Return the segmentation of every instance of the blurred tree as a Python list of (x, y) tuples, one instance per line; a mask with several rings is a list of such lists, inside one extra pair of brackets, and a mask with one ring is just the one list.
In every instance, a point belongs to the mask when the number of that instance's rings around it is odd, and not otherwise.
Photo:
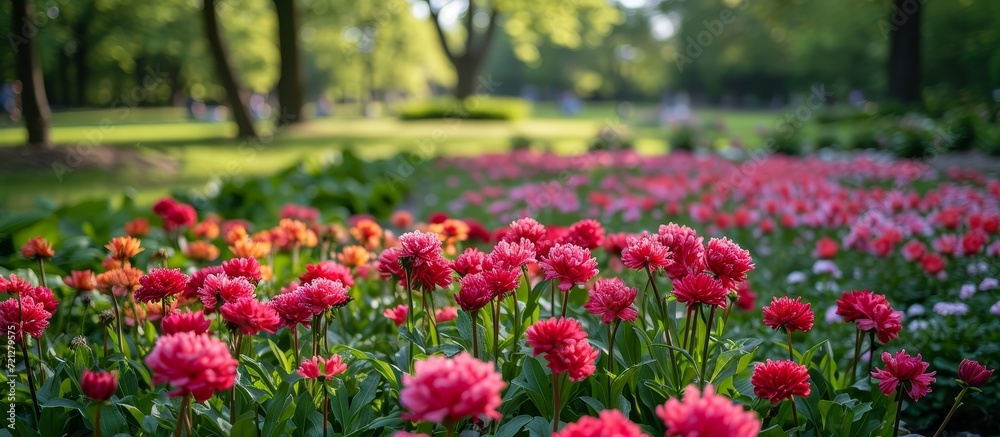
[(303, 80), (301, 70), (301, 60), (298, 40), (299, 22), (295, 0), (274, 0), (277, 21), (281, 71), (278, 81), (278, 92), (279, 110), (277, 120), (278, 125), (294, 124), (304, 121), (303, 106)]
[(28, 146), (38, 148), (46, 148), (51, 146), (50, 129), (50, 122), (51, 114), (45, 90), (42, 68), (40, 62), (35, 38), (39, 32), (33, 21), (34, 7), (26, 0), (13, 0), (12, 21), (12, 29), (19, 31), (8, 34), (9, 41), (13, 46), (17, 62), (17, 75), (21, 83), (21, 100), (22, 114), (28, 134)]
[(921, 88), (921, 17), (922, 3), (927, 0), (893, 0), (893, 4), (888, 21), (881, 21), (879, 25), (883, 32), (888, 32), (889, 39), (888, 76), (888, 85), (887, 96), (891, 100), (906, 104), (920, 104)]
[(216, 12), (216, 0), (205, 0), (202, 8), (205, 32), (218, 77), (221, 82), (226, 93), (226, 99), (238, 129), (237, 137), (246, 139), (258, 137), (244, 96), (244, 92), (236, 76), (224, 46)]
[[(537, 44), (543, 35), (558, 45), (575, 48), (580, 46), (582, 40), (607, 34), (618, 20), (618, 9), (604, 0), (581, 0), (570, 2), (555, 0), (496, 0), (482, 1), (472, 0), (444, 2), (425, 0), (429, 11), (429, 15), (444, 53), (454, 69), (457, 81), (453, 91), (456, 98), (464, 99), (476, 93), (478, 86), (487, 80), (479, 77), (484, 62), (493, 44), (499, 20), (505, 19), (504, 28), (514, 43), (514, 51), (524, 62), (531, 63), (538, 58)], [(449, 40), (448, 29), (449, 23), (442, 21), (442, 13), (446, 7), (458, 14), (450, 14), (461, 19), (457, 45)], [(589, 34), (582, 34), (585, 28)]]

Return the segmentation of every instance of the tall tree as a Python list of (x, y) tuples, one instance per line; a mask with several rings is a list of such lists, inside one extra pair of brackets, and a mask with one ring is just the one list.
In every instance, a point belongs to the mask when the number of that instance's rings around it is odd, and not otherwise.
[(51, 112), (44, 87), (43, 73), (37, 50), (35, 37), (38, 31), (32, 22), (33, 6), (26, 0), (13, 0), (12, 20), (12, 30), (19, 33), (13, 40), (17, 63), (17, 74), (22, 86), (21, 99), (22, 113), (28, 133), (28, 145), (32, 147), (45, 148), (51, 146), (50, 127)]
[(887, 25), (890, 45), (888, 63), (888, 99), (906, 104), (918, 104), (921, 100), (921, 34), (920, 30), (921, 24), (922, 0), (894, 0), (890, 18)]
[(303, 112), (303, 79), (301, 69), (301, 59), (297, 35), (299, 27), (298, 13), (294, 0), (274, 0), (277, 19), (280, 59), (280, 75), (277, 86), (280, 111), (277, 121), (278, 125), (284, 125), (302, 122), (305, 118)]
[(238, 128), (238, 138), (256, 138), (256, 131), (248, 107), (245, 96), (230, 62), (224, 45), (216, 11), (216, 0), (205, 0), (202, 8), (205, 31), (218, 78), (221, 82), (226, 93), (226, 99)]
[[(607, 34), (619, 17), (617, 8), (604, 0), (582, 0), (571, 2), (560, 0), (490, 0), (486, 1), (464, 0), (464, 13), (460, 14), (464, 33), (458, 48), (450, 44), (446, 25), (441, 19), (441, 8), (458, 6), (450, 2), (439, 3), (433, 0), (425, 0), (432, 23), (444, 52), (454, 69), (457, 79), (454, 94), (456, 98), (462, 100), (474, 94), (480, 82), (480, 74), (485, 60), (493, 44), (501, 16), (505, 16), (508, 35), (515, 40), (515, 53), (523, 60), (530, 62), (537, 60), (538, 51), (534, 44), (540, 34), (547, 36), (555, 44), (568, 47), (578, 47), (585, 38), (582, 34), (586, 32), (599, 36)], [(587, 21), (585, 26), (581, 18)]]

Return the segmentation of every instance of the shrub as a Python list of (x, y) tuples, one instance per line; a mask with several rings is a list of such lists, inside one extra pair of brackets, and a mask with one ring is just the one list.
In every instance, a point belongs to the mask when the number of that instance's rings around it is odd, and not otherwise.
[(804, 151), (804, 147), (801, 135), (800, 129), (794, 128), (786, 132), (782, 132), (774, 131), (768, 134), (765, 138), (765, 143), (771, 152), (789, 156), (796, 156), (801, 155)]
[(480, 96), (473, 96), (463, 102), (459, 102), (451, 98), (443, 98), (407, 103), (400, 110), (399, 116), (403, 120), (443, 119), (498, 120), (516, 120), (526, 118), (530, 113), (531, 107), (529, 102), (520, 98)]
[(588, 151), (613, 150), (625, 150), (634, 148), (634, 142), (629, 136), (627, 132), (622, 129), (617, 129), (610, 127), (603, 127), (595, 138), (591, 139), (588, 145)]
[(699, 139), (699, 131), (693, 126), (689, 124), (682, 124), (671, 131), (667, 141), (672, 151), (673, 150), (682, 150), (690, 152), (695, 150), (697, 148)]
[(846, 145), (847, 148), (851, 150), (856, 150), (879, 149), (881, 145), (877, 139), (875, 130), (869, 126), (864, 126), (858, 128), (853, 132), (849, 141)]

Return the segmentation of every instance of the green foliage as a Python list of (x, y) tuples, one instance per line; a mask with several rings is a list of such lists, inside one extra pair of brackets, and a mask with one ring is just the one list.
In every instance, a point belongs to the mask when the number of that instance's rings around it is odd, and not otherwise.
[(694, 126), (690, 124), (682, 124), (672, 129), (667, 141), (671, 149), (691, 152), (697, 149), (700, 145), (699, 136), (700, 131)]
[(447, 119), (495, 120), (517, 120), (525, 118), (530, 114), (531, 106), (526, 100), (518, 98), (479, 96), (474, 96), (463, 102), (458, 102), (453, 99), (443, 98), (407, 103), (399, 111), (400, 118), (404, 120)]

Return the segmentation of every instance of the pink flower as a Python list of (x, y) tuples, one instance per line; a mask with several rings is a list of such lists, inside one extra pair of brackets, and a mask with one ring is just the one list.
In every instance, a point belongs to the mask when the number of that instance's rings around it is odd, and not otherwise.
[(164, 228), (168, 231), (174, 231), (180, 228), (193, 225), (197, 220), (197, 214), (192, 206), (177, 202), (174, 198), (167, 197), (156, 202), (153, 206), (153, 212), (162, 219)]
[(486, 254), (474, 248), (467, 248), (461, 255), (460, 253), (451, 264), (452, 269), (458, 274), (463, 277), (472, 274), (480, 272), (483, 270), (483, 263), (486, 258)]
[(718, 239), (714, 238), (709, 241), (705, 254), (706, 266), (721, 282), (725, 290), (732, 290), (747, 279), (747, 273), (755, 268), (749, 252), (727, 238)]
[(299, 287), (294, 293), (298, 294), (302, 304), (314, 315), (321, 314), (333, 308), (341, 307), (348, 304), (352, 299), (349, 295), (348, 291), (340, 281), (335, 281), (320, 277), (312, 280)]
[(183, 293), (183, 298), (188, 299), (198, 297), (198, 292), (202, 287), (208, 276), (215, 274), (224, 275), (224, 271), (221, 265), (219, 266), (209, 266), (201, 269), (192, 274)]
[(300, 275), (300, 283), (304, 285), (309, 283), (317, 279), (325, 279), (331, 281), (340, 281), (344, 287), (350, 288), (355, 285), (355, 281), (352, 275), (350, 268), (333, 261), (326, 261), (316, 264), (306, 265), (306, 272)]
[(399, 251), (393, 248), (382, 251), (376, 263), (376, 269), (379, 273), (381, 278), (386, 281), (390, 280), (394, 277), (403, 279), (404, 273), (398, 259)]
[(546, 228), (534, 219), (529, 217), (525, 217), (512, 222), (509, 229), (502, 239), (505, 241), (516, 242), (523, 238), (533, 243), (537, 243), (542, 239), (546, 237)]
[(800, 296), (793, 300), (787, 296), (781, 297), (773, 297), (770, 305), (763, 307), (764, 324), (775, 330), (785, 328), (791, 331), (800, 331), (805, 332), (812, 329), (814, 322), (814, 314), (809, 303), (803, 303)]
[(501, 375), (493, 370), (493, 365), (477, 360), (465, 351), (450, 359), (440, 356), (432, 356), (424, 361), (416, 361), (412, 375), (407, 374), (403, 375), (403, 387), (400, 393), (400, 400), (404, 408), (403, 419), (443, 424), (452, 424), (464, 418), (491, 419), (498, 419), (502, 416), (497, 409), (502, 404), (501, 391), (507, 386)]
[(695, 230), (689, 227), (671, 223), (660, 226), (658, 232), (660, 242), (671, 252), (674, 263), (666, 268), (668, 276), (674, 281), (691, 273), (700, 272), (705, 269), (705, 249), (703, 243), (703, 238), (698, 236)]
[(0, 302), (0, 323), (3, 326), (13, 328), (13, 341), (21, 341), (23, 331), (36, 338), (40, 338), (46, 328), (50, 326), (50, 319), (53, 315), (44, 309), (43, 304), (35, 301), (32, 297), (22, 296), (19, 308), (18, 299), (13, 298)]
[(568, 231), (558, 242), (564, 244), (573, 244), (591, 250), (601, 247), (603, 245), (605, 232), (601, 224), (595, 220), (591, 219), (585, 219), (575, 223), (569, 227)]
[(221, 274), (212, 274), (204, 279), (202, 287), (198, 290), (197, 294), (203, 305), (206, 312), (210, 313), (216, 310), (216, 307), (226, 302), (234, 301), (243, 298), (251, 298), (255, 296), (255, 288), (245, 277), (230, 277), (223, 273)]
[(238, 300), (225, 303), (220, 309), (220, 314), (232, 330), (239, 329), (244, 335), (255, 335), (262, 330), (272, 334), (276, 332), (282, 321), (275, 309), (271, 306), (263, 303), (252, 297), (246, 297)]
[(512, 292), (518, 288), (520, 284), (520, 271), (504, 266), (497, 266), (496, 268), (492, 268), (485, 270), (480, 274), (490, 289), (493, 297), (501, 300), (505, 298)]
[(794, 396), (808, 397), (810, 393), (809, 377), (807, 368), (793, 361), (787, 360), (773, 361), (769, 359), (764, 363), (759, 363), (755, 366), (751, 381), (755, 395), (759, 398), (768, 400), (773, 404), (779, 403), (783, 400), (790, 399)]
[(627, 244), (621, 254), (621, 258), (625, 267), (638, 270), (644, 269), (648, 266), (651, 270), (656, 270), (669, 267), (675, 262), (670, 258), (671, 252), (655, 238), (646, 234), (639, 237), (631, 236), (627, 238)]
[(984, 365), (972, 360), (967, 359), (963, 359), (959, 365), (958, 372), (959, 377), (963, 383), (971, 387), (981, 387), (988, 381), (994, 372), (994, 370), (989, 369)]
[(745, 281), (737, 290), (738, 297), (736, 303), (737, 306), (745, 311), (752, 311), (755, 307), (755, 300), (757, 295), (750, 287), (750, 281)]
[(203, 312), (173, 312), (161, 319), (161, 328), (164, 335), (168, 335), (180, 332), (192, 332), (198, 334), (206, 333), (211, 325), (211, 322), (205, 319)]
[(148, 275), (143, 276), (138, 280), (141, 286), (135, 293), (135, 300), (138, 302), (151, 302), (160, 301), (168, 297), (180, 294), (187, 288), (188, 277), (178, 269), (155, 268), (150, 270)]
[(233, 258), (222, 263), (223, 271), (230, 277), (241, 277), (247, 279), (251, 284), (256, 285), (263, 279), (259, 263), (255, 258), (249, 257), (244, 258)]
[(914, 239), (903, 245), (901, 250), (904, 259), (909, 262), (913, 262), (921, 260), (926, 252), (926, 248), (924, 244), (919, 241)]
[(923, 362), (920, 353), (913, 357), (905, 353), (905, 350), (901, 350), (894, 356), (887, 352), (883, 352), (882, 359), (885, 364), (884, 369), (876, 369), (871, 373), (873, 377), (879, 380), (879, 387), (885, 396), (891, 396), (896, 390), (898, 386), (909, 384), (909, 389), (907, 393), (912, 400), (917, 401), (931, 391), (930, 385), (936, 381), (934, 377), (937, 371), (925, 373), (930, 363)]
[(290, 327), (294, 330), (296, 325), (301, 324), (308, 327), (313, 314), (310, 306), (305, 303), (300, 292), (294, 291), (275, 296), (270, 300), (269, 304), (275, 309), (282, 321), (282, 327)]
[(450, 287), (453, 277), (453, 271), (448, 260), (442, 257), (438, 257), (419, 266), (414, 266), (412, 270), (414, 287), (426, 292), (430, 292), (438, 288), (446, 288)]
[(539, 354), (548, 353), (557, 348), (563, 343), (567, 341), (577, 341), (586, 339), (587, 335), (578, 320), (560, 317), (539, 321), (526, 330), (526, 343), (533, 347), (533, 356), (538, 356)]
[(100, 371), (92, 372), (88, 369), (84, 369), (83, 374), (80, 380), (81, 389), (84, 395), (95, 401), (102, 402), (108, 400), (115, 394), (118, 384), (117, 371), (105, 372), (107, 371)]
[(629, 287), (619, 278), (599, 278), (589, 294), (589, 301), (583, 306), (592, 314), (601, 316), (602, 323), (609, 324), (618, 319), (633, 322), (639, 315), (632, 305), (637, 295), (637, 288)]
[(695, 385), (689, 385), (685, 390), (683, 401), (672, 398), (656, 409), (656, 413), (665, 423), (667, 427), (666, 437), (713, 437), (717, 436), (740, 437), (756, 437), (761, 429), (761, 424), (755, 413), (746, 411), (724, 396), (715, 394), (712, 386), (707, 386), (702, 394)]
[(845, 322), (854, 321), (859, 329), (866, 331), (875, 330), (880, 342), (885, 343), (898, 336), (901, 326), (902, 312), (892, 310), (884, 295), (873, 293), (867, 290), (861, 291), (844, 292), (837, 302), (837, 314), (844, 317)]
[(335, 354), (328, 359), (325, 359), (319, 356), (315, 356), (302, 362), (296, 371), (302, 377), (308, 379), (314, 379), (321, 378), (329, 379), (346, 371), (347, 369), (347, 364), (342, 362), (342, 358), (339, 354)]
[(186, 396), (191, 394), (197, 402), (203, 402), (209, 399), (215, 390), (227, 390), (234, 385), (236, 377), (237, 361), (232, 357), (226, 344), (205, 334), (196, 334), (189, 331), (165, 336), (159, 338), (154, 348), (146, 358), (145, 362), (153, 373), (152, 384), (168, 383), (172, 388), (170, 396)]
[(645, 437), (646, 435), (639, 426), (629, 420), (618, 410), (603, 410), (597, 418), (586, 416), (580, 418), (577, 422), (569, 424), (560, 431), (551, 435), (553, 437)]
[(408, 307), (404, 305), (399, 305), (394, 308), (388, 308), (384, 311), (383, 315), (387, 318), (391, 320), (396, 326), (400, 326), (406, 323), (407, 319), (408, 311)]
[(526, 343), (533, 347), (533, 357), (544, 353), (548, 362), (548, 366), (554, 374), (569, 373), (571, 381), (580, 381), (591, 375), (596, 370), (595, 363), (599, 352), (590, 345), (587, 339), (587, 335), (577, 320), (564, 318), (553, 318), (537, 322), (526, 330)]
[(557, 244), (549, 251), (547, 256), (543, 257), (539, 264), (547, 280), (559, 280), (558, 290), (567, 291), (576, 285), (585, 283), (598, 274), (596, 258), (591, 257), (590, 250), (571, 244)]
[(22, 297), (31, 297), (37, 304), (41, 304), (44, 310), (50, 314), (54, 314), (58, 307), (60, 301), (56, 300), (52, 290), (43, 286), (32, 286), (24, 289), (20, 293)]
[(489, 304), (494, 295), (494, 288), (487, 282), (482, 273), (474, 273), (461, 278), (459, 292), (454, 295), (455, 302), (465, 311), (475, 311), (480, 309)]
[(420, 266), (426, 263), (432, 262), (441, 258), (442, 248), (442, 244), (438, 234), (431, 232), (413, 231), (400, 236), (399, 241), (400, 245), (397, 249), (399, 252), (399, 258), (406, 259), (414, 266)]
[(450, 306), (446, 306), (435, 311), (436, 322), (441, 323), (449, 322), (454, 320), (458, 317), (457, 308)]
[(696, 304), (704, 304), (722, 307), (726, 307), (726, 301), (728, 294), (722, 283), (711, 275), (706, 273), (689, 274), (674, 282), (674, 288), (673, 292), (678, 302), (686, 304), (690, 307)]
[(516, 242), (501, 241), (496, 244), (489, 256), (489, 261), (495, 266), (502, 266), (512, 269), (519, 269), (526, 264), (537, 262), (535, 258), (535, 246), (531, 241), (522, 238)]

